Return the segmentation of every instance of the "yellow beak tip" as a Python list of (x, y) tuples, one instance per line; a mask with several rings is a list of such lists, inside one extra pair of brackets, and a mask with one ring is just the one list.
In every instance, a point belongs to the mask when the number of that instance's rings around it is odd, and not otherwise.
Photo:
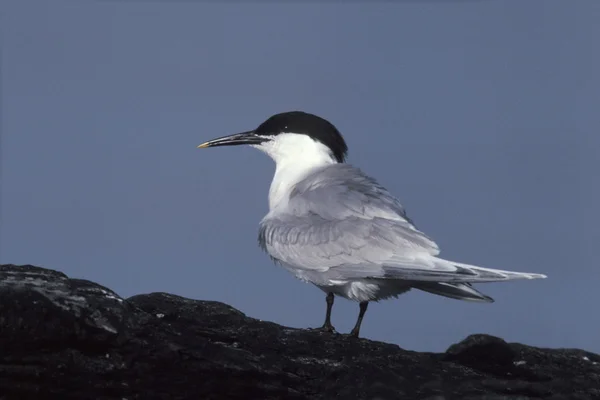
[(196, 147), (199, 148), (204, 148), (208, 147), (208, 143), (205, 143), (201, 144), (198, 146)]

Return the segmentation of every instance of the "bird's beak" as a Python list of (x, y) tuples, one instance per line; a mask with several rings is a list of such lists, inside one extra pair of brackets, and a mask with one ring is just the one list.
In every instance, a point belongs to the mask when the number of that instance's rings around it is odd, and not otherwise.
[(199, 145), (198, 148), (203, 148), (221, 146), (235, 145), (254, 144), (260, 144), (268, 140), (255, 134), (254, 131), (248, 131), (240, 133), (226, 136), (214, 139), (206, 142)]

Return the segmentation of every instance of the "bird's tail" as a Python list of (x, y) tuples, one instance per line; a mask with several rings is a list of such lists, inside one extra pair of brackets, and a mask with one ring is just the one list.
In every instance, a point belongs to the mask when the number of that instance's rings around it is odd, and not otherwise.
[(546, 275), (536, 273), (522, 272), (517, 272), (481, 267), (442, 259), (435, 257), (436, 261), (457, 268), (457, 272), (466, 276), (472, 275), (471, 279), (467, 278), (462, 282), (490, 282), (521, 279), (542, 279), (546, 278)]
[(412, 286), (417, 289), (438, 295), (461, 300), (479, 302), (486, 302), (490, 303), (495, 301), (492, 298), (478, 291), (468, 283), (457, 283), (435, 282), (421, 282)]
[(411, 258), (398, 258), (390, 260), (382, 267), (384, 278), (403, 279), (424, 282), (469, 283), (476, 283), (491, 282), (521, 279), (541, 279), (547, 277), (542, 274), (510, 271), (487, 268), (451, 261), (428, 255)]

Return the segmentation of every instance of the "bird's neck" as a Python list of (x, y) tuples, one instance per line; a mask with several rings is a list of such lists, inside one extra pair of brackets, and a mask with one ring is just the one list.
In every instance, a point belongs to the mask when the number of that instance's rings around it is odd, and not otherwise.
[(290, 193), (298, 183), (308, 176), (311, 172), (320, 167), (337, 163), (331, 154), (325, 151), (308, 154), (300, 154), (296, 157), (287, 157), (284, 159), (276, 160), (276, 170), (270, 187), (269, 196), (269, 208), (272, 211), (282, 204), (286, 204), (289, 199)]

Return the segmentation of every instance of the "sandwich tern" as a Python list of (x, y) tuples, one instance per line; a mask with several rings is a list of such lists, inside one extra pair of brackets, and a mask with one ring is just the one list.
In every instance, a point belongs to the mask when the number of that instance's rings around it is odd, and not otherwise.
[(260, 247), (278, 264), (284, 267), (299, 279), (314, 284), (326, 293), (326, 318), (321, 330), (332, 332), (331, 313), (335, 295), (359, 302), (359, 315), (351, 335), (358, 337), (362, 321), (369, 302), (397, 297), (413, 288), (454, 299), (493, 303), (493, 299), (474, 289), (472, 283), (544, 278), (543, 274), (516, 272), (485, 268), (447, 260), (437, 257), (440, 251), (436, 243), (417, 228), (399, 201), (373, 178), (345, 162), (348, 149), (344, 139), (335, 126), (321, 117), (300, 111), (293, 111), (273, 115), (253, 130), (209, 140), (197, 147), (202, 148), (235, 145), (249, 145), (263, 151), (275, 161), (276, 166), (268, 197), (269, 211), (260, 222), (258, 240)]

